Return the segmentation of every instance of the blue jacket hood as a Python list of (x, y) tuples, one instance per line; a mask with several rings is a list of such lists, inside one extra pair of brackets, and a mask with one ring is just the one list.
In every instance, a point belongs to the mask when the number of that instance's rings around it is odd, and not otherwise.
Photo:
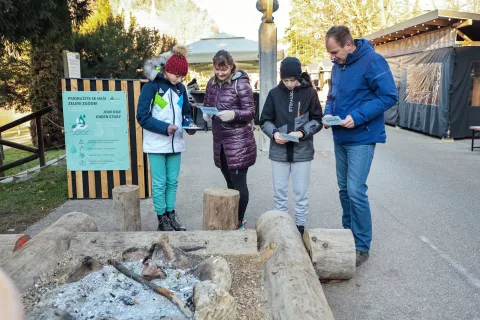
[(374, 48), (368, 40), (361, 38), (354, 41), (355, 42), (356, 50), (352, 53), (348, 54), (346, 61), (346, 65), (351, 64), (355, 62), (364, 56), (368, 53), (374, 52)]
[[(367, 40), (363, 38), (359, 38), (361, 39), (357, 39), (354, 41), (356, 48), (356, 50), (352, 53), (347, 54), (345, 65), (349, 65), (357, 61), (368, 53), (375, 52), (374, 48), (371, 43)], [(338, 65), (337, 61), (333, 61), (334, 64)]]

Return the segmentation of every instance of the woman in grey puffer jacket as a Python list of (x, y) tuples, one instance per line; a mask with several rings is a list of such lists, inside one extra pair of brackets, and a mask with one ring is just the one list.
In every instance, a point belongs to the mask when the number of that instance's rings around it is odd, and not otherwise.
[(237, 70), (233, 59), (230, 53), (224, 50), (219, 50), (213, 58), (214, 76), (208, 81), (204, 102), (205, 106), (215, 107), (219, 110), (218, 114), (212, 117), (204, 115), (206, 121), (212, 120), (215, 165), (221, 169), (227, 183), (228, 188), (238, 190), (240, 195), (238, 218), (238, 229), (244, 229), (245, 218), (244, 217), (249, 198), (249, 194), (247, 186), (247, 176), (248, 168), (256, 162), (256, 143), (254, 138), (252, 121), (255, 115), (253, 95), (248, 76), (244, 71)]

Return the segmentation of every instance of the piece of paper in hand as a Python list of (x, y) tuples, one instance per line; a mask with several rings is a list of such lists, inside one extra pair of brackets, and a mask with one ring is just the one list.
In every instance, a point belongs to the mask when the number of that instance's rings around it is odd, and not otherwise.
[(182, 126), (182, 129), (187, 130), (203, 130), (204, 128), (196, 126)]
[(293, 136), (288, 134), (280, 133), (280, 137), (285, 140), (286, 140), (298, 143), (299, 141), (298, 137)]
[(323, 117), (322, 119), (323, 123), (327, 125), (327, 126), (331, 126), (340, 125), (340, 124), (343, 120), (338, 116), (330, 116), (328, 117)]
[(203, 114), (208, 115), (215, 115), (219, 112), (217, 108), (216, 107), (200, 106), (199, 108), (202, 110)]

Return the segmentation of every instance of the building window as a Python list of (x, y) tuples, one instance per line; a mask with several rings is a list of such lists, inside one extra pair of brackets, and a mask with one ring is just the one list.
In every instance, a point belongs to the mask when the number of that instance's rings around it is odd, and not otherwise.
[(473, 106), (480, 107), (480, 62), (473, 62), (472, 65), (472, 70), (471, 74), (472, 80), (472, 89), (471, 93), (470, 100), (471, 101), (470, 106)]
[(442, 63), (432, 63), (430, 64), (423, 64), (408, 66), (407, 72), (406, 101), (411, 103), (438, 106), (439, 102), (441, 83)]

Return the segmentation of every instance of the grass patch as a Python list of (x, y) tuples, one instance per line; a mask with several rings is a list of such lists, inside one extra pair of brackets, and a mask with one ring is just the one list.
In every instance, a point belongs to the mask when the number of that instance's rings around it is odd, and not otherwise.
[(6, 140), (9, 140), (24, 136), (26, 136), (30, 137), (30, 128), (25, 126), (23, 127), (21, 127), (19, 131), (18, 128), (18, 127), (13, 128), (6, 131), (2, 133), (2, 138)]
[(52, 166), (42, 169), (38, 175), (30, 180), (19, 183), (12, 182), (10, 183), (0, 184), (0, 233), (4, 233), (10, 229), (15, 229), (15, 233), (21, 233), (29, 226), (46, 216), (54, 209), (66, 201), (68, 196), (66, 167), (62, 166)]
[[(26, 157), (33, 154), (30, 152), (20, 150), (18, 149), (10, 148), (5, 150), (4, 149), (5, 155), (4, 164), (8, 164)], [(39, 159), (34, 160), (24, 164), (5, 171), (5, 176), (10, 176), (35, 167), (39, 165)], [(45, 152), (45, 158), (46, 162), (53, 159), (57, 158), (65, 154), (65, 149), (60, 149), (58, 150), (50, 150)]]

